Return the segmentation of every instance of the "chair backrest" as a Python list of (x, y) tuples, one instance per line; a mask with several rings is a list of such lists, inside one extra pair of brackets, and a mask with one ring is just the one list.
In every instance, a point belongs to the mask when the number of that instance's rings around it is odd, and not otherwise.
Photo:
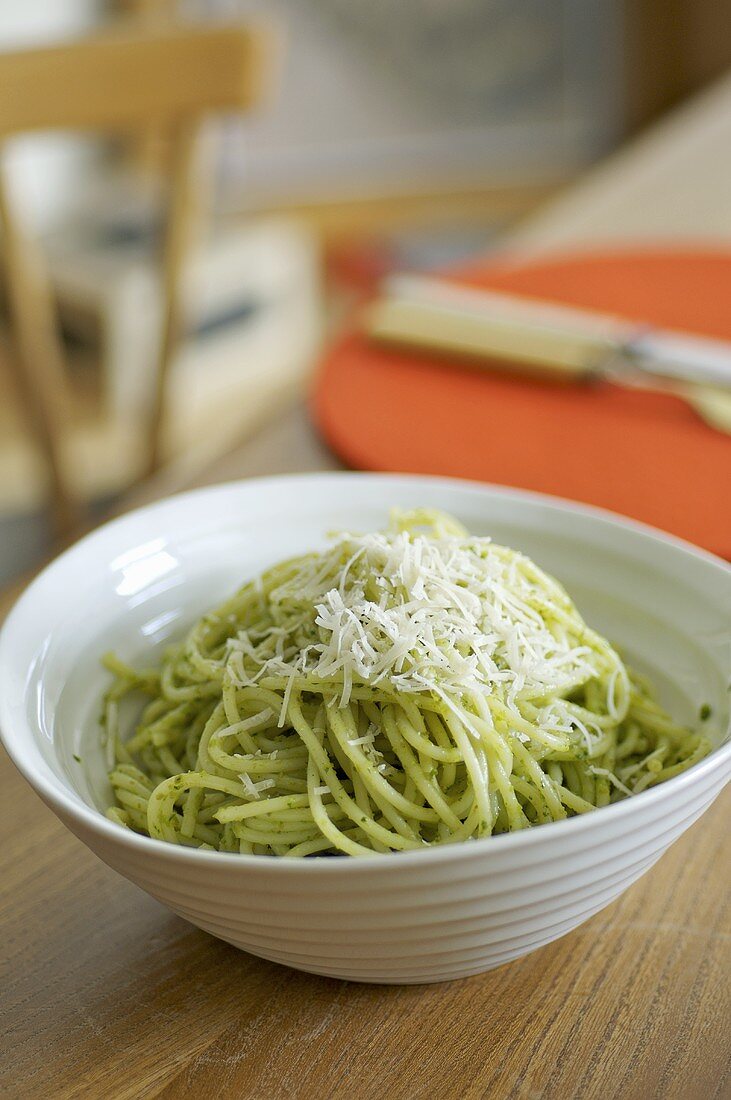
[[(152, 124), (171, 135), (170, 194), (163, 260), (163, 325), (147, 434), (150, 473), (159, 465), (166, 379), (181, 330), (181, 276), (192, 234), (201, 216), (204, 196), (199, 138), (201, 119), (210, 112), (227, 110), (246, 111), (263, 99), (269, 81), (272, 34), (267, 27), (174, 24), (154, 27), (142, 24), (122, 27), (91, 38), (47, 48), (0, 54), (0, 141), (25, 132), (54, 129), (134, 132)], [(19, 385), (34, 431), (48, 463), (58, 530), (72, 530), (80, 509), (65, 470), (63, 435), (68, 411), (65, 375), (51, 289), (40, 251), (21, 217), (0, 146), (0, 224), (12, 334), (15, 346)]]
[(258, 102), (265, 84), (269, 58), (268, 37), (261, 29), (178, 25), (170, 28), (129, 27), (92, 38), (52, 47), (0, 54), (0, 136), (42, 129), (134, 129), (149, 124), (151, 117), (167, 122), (200, 113), (229, 109), (247, 110)]

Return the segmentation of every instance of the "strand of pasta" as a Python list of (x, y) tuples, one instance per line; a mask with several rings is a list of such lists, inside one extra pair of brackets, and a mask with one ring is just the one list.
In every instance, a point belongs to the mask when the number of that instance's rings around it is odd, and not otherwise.
[[(196, 623), (183, 641), (166, 651), (160, 668), (135, 671), (112, 655), (105, 660), (114, 679), (105, 699), (103, 726), (112, 767), (110, 779), (116, 802), (108, 816), (121, 825), (168, 842), (229, 851), (297, 857), (338, 853), (356, 856), (406, 850), (524, 828), (583, 813), (666, 780), (702, 758), (709, 748), (705, 739), (674, 723), (652, 698), (646, 683), (630, 674), (611, 645), (586, 626), (561, 586), (524, 558), (505, 548), (493, 547), (496, 560), (521, 574), (531, 598), (522, 600), (496, 588), (503, 607), (550, 632), (558, 649), (575, 655), (572, 669), (556, 666), (563, 683), (560, 692), (548, 695), (531, 685), (481, 692), (469, 689), (458, 699), (426, 680), (422, 691), (402, 691), (395, 675), (346, 685), (344, 672), (329, 676), (285, 664), (312, 645), (312, 616), (296, 592), (297, 577), (322, 578), (324, 566), (317, 553), (277, 565)], [(459, 530), (447, 516), (430, 521), (435, 537), (452, 537)], [(147, 697), (130, 738), (121, 735), (141, 697)], [(341, 588), (357, 566), (354, 557), (342, 561)]]

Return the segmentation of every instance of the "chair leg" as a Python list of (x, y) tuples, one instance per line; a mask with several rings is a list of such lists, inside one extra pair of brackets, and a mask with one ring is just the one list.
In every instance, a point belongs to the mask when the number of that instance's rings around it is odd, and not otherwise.
[(148, 428), (148, 474), (154, 473), (161, 465), (163, 458), (166, 398), (172, 362), (184, 335), (185, 323), (185, 266), (191, 247), (199, 233), (207, 202), (210, 176), (210, 151), (199, 119), (190, 119), (180, 124), (172, 138), (169, 210), (164, 245), (162, 284), (163, 296), (162, 327)]
[(0, 225), (12, 344), (15, 354), (10, 356), (12, 367), (17, 374), (18, 388), (31, 431), (44, 457), (49, 474), (53, 528), (56, 536), (63, 541), (70, 539), (81, 522), (83, 509), (70, 484), (63, 446), (64, 431), (68, 424), (70, 411), (68, 389), (51, 287), (40, 249), (32, 235), (26, 231), (13, 194), (6, 156), (0, 150)]

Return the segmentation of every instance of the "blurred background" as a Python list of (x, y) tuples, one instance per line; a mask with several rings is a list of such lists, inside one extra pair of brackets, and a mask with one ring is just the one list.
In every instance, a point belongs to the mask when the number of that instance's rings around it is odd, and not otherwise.
[[(182, 486), (219, 456), (241, 445), (306, 392), (314, 365), (354, 304), (391, 270), (428, 271), (495, 254), (520, 243), (522, 227), (575, 192), (594, 165), (653, 131), (665, 114), (722, 86), (731, 62), (731, 4), (723, 0), (274, 0), (27, 0), (0, 6), (0, 91), (13, 56), (94, 38), (121, 22), (157, 35), (178, 21), (192, 27), (272, 24), (276, 33), (264, 59), (266, 93), (250, 109), (209, 111), (196, 130), (196, 170), (183, 178), (168, 120), (154, 114), (135, 130), (68, 132), (63, 123), (63, 94), (54, 127), (23, 126), (23, 110), (14, 121), (12, 95), (4, 117), (3, 317), (0, 350), (0, 584), (42, 560), (57, 540), (48, 501), (54, 492), (53, 455), (61, 465), (66, 490), (95, 517), (120, 504), (142, 479), (165, 468), (168, 486)], [(28, 352), (18, 314), (32, 315), (42, 286), (52, 298), (53, 344)], [(196, 207), (195, 224), (172, 262), (165, 232), (177, 181)], [(156, 419), (155, 461), (147, 461), (149, 409), (155, 402), (155, 364), (165, 360), (164, 413)], [(51, 393), (39, 415), (33, 399), (44, 382), (44, 355), (58, 361)], [(651, 204), (638, 208), (634, 235), (664, 233), (665, 223), (654, 226)], [(690, 198), (679, 232), (695, 239), (705, 232)], [(60, 439), (45, 450), (38, 415)], [(26, 359), (35, 357), (41, 368), (28, 374)], [(173, 301), (177, 325), (165, 325)]]

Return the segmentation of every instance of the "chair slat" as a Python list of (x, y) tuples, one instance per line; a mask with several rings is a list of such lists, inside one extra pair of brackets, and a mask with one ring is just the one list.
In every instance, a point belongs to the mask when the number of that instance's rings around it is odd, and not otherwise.
[(224, 110), (247, 110), (256, 104), (266, 91), (270, 37), (264, 28), (179, 26), (165, 29), (122, 29), (60, 46), (0, 54), (0, 135), (47, 129), (77, 129), (132, 130), (156, 120), (166, 122), (196, 113)]

